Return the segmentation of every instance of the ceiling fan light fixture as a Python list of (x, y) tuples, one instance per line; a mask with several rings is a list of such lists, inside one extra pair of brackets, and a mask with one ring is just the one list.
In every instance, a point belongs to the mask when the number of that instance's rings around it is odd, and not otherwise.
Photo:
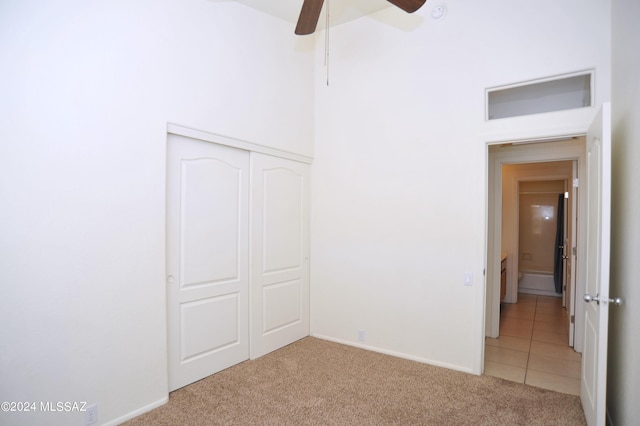
[(432, 8), (430, 14), (433, 19), (437, 20), (442, 19), (446, 16), (447, 12), (447, 7), (445, 4), (441, 4)]
[[(295, 35), (307, 35), (311, 34), (315, 31), (321, 11), (324, 1), (325, 0), (304, 0), (295, 31)], [(390, 3), (408, 13), (413, 13), (423, 6), (426, 0), (386, 0)]]

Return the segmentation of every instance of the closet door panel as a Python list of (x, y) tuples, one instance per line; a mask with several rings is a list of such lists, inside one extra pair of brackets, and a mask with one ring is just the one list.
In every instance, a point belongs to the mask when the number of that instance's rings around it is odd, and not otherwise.
[(251, 238), (251, 358), (256, 358), (309, 335), (309, 165), (298, 162), (256, 153), (251, 153), (251, 201), (252, 205)]
[(167, 291), (169, 378), (169, 390), (174, 390), (249, 358), (249, 268), (248, 264), (249, 192), (249, 152), (177, 135), (169, 135), (167, 163)]

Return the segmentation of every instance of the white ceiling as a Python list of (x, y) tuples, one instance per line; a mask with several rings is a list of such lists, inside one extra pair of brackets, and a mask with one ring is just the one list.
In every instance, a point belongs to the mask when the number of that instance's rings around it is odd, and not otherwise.
[[(329, 9), (330, 26), (333, 26), (362, 17), (390, 6), (391, 4), (384, 0), (325, 0), (318, 28), (324, 28), (325, 14), (328, 5)], [(283, 19), (290, 22), (295, 25), (302, 7), (303, 0), (235, 0), (245, 5), (254, 8), (263, 12)]]

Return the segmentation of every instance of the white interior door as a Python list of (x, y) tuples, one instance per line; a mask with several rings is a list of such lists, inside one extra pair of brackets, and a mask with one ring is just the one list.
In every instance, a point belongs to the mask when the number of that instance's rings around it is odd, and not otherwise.
[(248, 218), (249, 152), (171, 134), (168, 140), (167, 191), (167, 286), (168, 308), (169, 388), (174, 390), (247, 359), (249, 354), (248, 327)]
[(252, 207), (251, 236), (251, 359), (256, 358), (309, 335), (309, 165), (298, 162), (256, 153), (251, 153), (251, 203)]
[[(606, 393), (607, 342), (608, 334), (610, 230), (611, 144), (610, 104), (604, 103), (587, 134), (587, 240), (585, 296), (585, 326), (581, 386), (581, 399), (588, 425), (605, 425)], [(592, 299), (591, 303), (586, 301)]]

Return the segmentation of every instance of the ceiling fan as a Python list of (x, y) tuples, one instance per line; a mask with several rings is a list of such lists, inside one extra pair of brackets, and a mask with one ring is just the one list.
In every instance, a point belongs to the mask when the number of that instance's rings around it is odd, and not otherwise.
[[(311, 34), (315, 31), (324, 0), (304, 0), (295, 31), (295, 34), (300, 35), (306, 35)], [(408, 13), (412, 13), (419, 9), (427, 0), (386, 0)]]

